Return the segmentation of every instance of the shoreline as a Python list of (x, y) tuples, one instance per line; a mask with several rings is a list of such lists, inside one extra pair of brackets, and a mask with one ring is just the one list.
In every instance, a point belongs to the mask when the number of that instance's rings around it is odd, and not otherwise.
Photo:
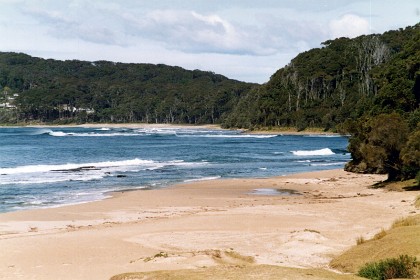
[(0, 128), (28, 127), (33, 128), (81, 128), (120, 128), (139, 129), (146, 128), (175, 129), (204, 129), (234, 131), (239, 131), (245, 134), (268, 135), (310, 135), (333, 136), (341, 136), (341, 133), (331, 132), (326, 132), (321, 129), (311, 129), (299, 131), (293, 128), (276, 128), (271, 130), (267, 129), (258, 130), (236, 129), (227, 129), (223, 128), (218, 124), (202, 124), (198, 125), (182, 124), (162, 124), (140, 123), (123, 123), (119, 124), (115, 123), (88, 123), (84, 124), (67, 124), (63, 125), (57, 124), (58, 125), (44, 124), (32, 124), (5, 126), (0, 125)]
[(28, 127), (31, 128), (60, 128), (60, 127), (64, 128), (68, 127), (69, 128), (75, 128), (79, 127), (84, 128), (130, 128), (134, 129), (145, 128), (192, 128), (190, 129), (197, 128), (195, 129), (201, 128), (205, 128), (219, 130), (223, 130), (220, 125), (206, 124), (200, 125), (178, 124), (162, 124), (140, 123), (86, 123), (84, 124), (29, 124), (8, 126), (4, 126), (0, 125), (0, 128)]
[[(340, 170), (329, 170), (267, 178), (223, 179), (182, 183), (162, 189), (115, 192), (111, 198), (93, 202), (54, 208), (20, 211), (0, 214), (0, 246), (6, 254), (0, 255), (0, 279), (93, 279), (108, 279), (114, 275), (126, 272), (180, 269), (192, 269), (219, 264), (213, 257), (213, 252), (231, 250), (240, 255), (252, 257), (256, 264), (262, 264), (309, 268), (327, 268), (331, 258), (353, 245), (359, 236), (370, 236), (391, 225), (394, 220), (416, 211), (413, 202), (419, 192), (392, 192), (380, 189), (370, 189), (371, 185), (386, 178), (382, 175), (353, 174)], [(292, 190), (300, 195), (260, 195), (255, 190)]]

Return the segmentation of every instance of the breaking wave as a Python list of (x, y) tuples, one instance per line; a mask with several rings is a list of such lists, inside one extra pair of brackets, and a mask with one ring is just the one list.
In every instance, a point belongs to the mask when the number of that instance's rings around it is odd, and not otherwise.
[(332, 150), (328, 148), (323, 148), (325, 149), (313, 150), (304, 150), (290, 151), (294, 154), (292, 155), (301, 156), (320, 156), (333, 155), (335, 154)]
[(148, 165), (153, 164), (153, 161), (136, 159), (120, 161), (109, 161), (92, 163), (76, 164), (69, 163), (65, 164), (53, 165), (32, 165), (22, 166), (11, 168), (0, 168), (0, 174), (5, 175), (15, 174), (30, 173), (37, 173), (53, 171), (76, 171), (87, 170), (97, 168), (102, 168), (122, 166), (129, 166)]
[(150, 160), (144, 160), (136, 158), (135, 159), (116, 161), (109, 161), (86, 163), (71, 163), (52, 165), (30, 165), (7, 168), (0, 168), (0, 174), (1, 178), (0, 185), (15, 184), (34, 184), (49, 183), (69, 181), (84, 181), (99, 180), (105, 177), (119, 176), (121, 172), (136, 172), (140, 170), (156, 170), (171, 166), (190, 167), (205, 165), (209, 162), (186, 162), (182, 160), (166, 161), (161, 162)]
[(216, 180), (221, 178), (221, 176), (208, 176), (210, 177), (205, 177), (193, 179), (189, 179), (183, 181), (185, 182), (196, 182), (201, 181)]

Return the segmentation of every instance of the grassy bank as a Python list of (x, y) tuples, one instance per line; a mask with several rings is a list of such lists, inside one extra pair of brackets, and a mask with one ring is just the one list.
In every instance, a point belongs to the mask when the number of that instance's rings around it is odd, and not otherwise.
[[(386, 259), (397, 258), (402, 255), (406, 255), (420, 259), (420, 214), (416, 214), (411, 216), (399, 219), (395, 221), (391, 228), (387, 230), (383, 229), (375, 235), (372, 239), (366, 240), (361, 236), (356, 240), (357, 245), (332, 260), (330, 264), (332, 268), (348, 273), (357, 273), (365, 264), (382, 261)], [(420, 195), (414, 203), (416, 208), (420, 208)], [(417, 267), (416, 271), (417, 277), (420, 277), (420, 267)]]
[(264, 265), (250, 265), (246, 266), (218, 266), (214, 267), (189, 270), (163, 271), (121, 274), (111, 278), (111, 280), (131, 280), (148, 279), (171, 280), (182, 280), (186, 279), (193, 280), (215, 280), (228, 279), (232, 280), (253, 279), (278, 280), (303, 279), (320, 280), (350, 280), (365, 279), (353, 275), (339, 274), (321, 269), (304, 269)]

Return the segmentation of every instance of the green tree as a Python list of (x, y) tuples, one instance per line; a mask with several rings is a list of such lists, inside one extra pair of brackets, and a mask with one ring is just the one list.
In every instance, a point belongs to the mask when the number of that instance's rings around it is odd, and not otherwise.
[(401, 156), (401, 152), (407, 141), (409, 133), (408, 123), (397, 113), (390, 114), (382, 114), (367, 120), (361, 120), (354, 122), (347, 126), (347, 131), (351, 133), (352, 137), (349, 142), (349, 149), (352, 154), (353, 160), (345, 167), (349, 171), (383, 173), (387, 173), (390, 181), (404, 178), (404, 165)]
[(394, 113), (390, 114), (385, 114), (379, 115), (372, 120), (372, 129), (368, 135), (368, 143), (366, 146), (367, 158), (368, 162), (377, 162), (379, 166), (383, 166), (384, 170), (388, 173), (388, 180), (394, 180), (402, 178), (402, 169), (403, 165), (400, 157), (400, 153), (406, 142), (409, 134), (408, 126), (404, 119), (399, 114)]
[(416, 176), (419, 186), (420, 184), (420, 128), (420, 123), (416, 130), (409, 135), (408, 140), (403, 148), (401, 152), (401, 159), (404, 165), (405, 171), (407, 173), (407, 177), (412, 177)]

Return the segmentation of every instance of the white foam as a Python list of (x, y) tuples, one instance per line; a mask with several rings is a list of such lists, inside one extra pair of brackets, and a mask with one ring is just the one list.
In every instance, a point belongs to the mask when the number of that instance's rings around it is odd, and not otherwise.
[(66, 137), (70, 136), (75, 137), (106, 137), (125, 136), (143, 136), (147, 135), (143, 133), (132, 133), (128, 132), (126, 133), (122, 132), (108, 133), (96, 133), (92, 132), (86, 133), (67, 133), (60, 131), (52, 131), (48, 133), (48, 134), (55, 137)]
[(177, 129), (167, 128), (143, 128), (135, 130), (136, 133), (139, 133), (143, 135), (176, 135), (177, 133)]
[(259, 139), (272, 138), (277, 137), (277, 135), (262, 135), (242, 134), (201, 134), (203, 135), (198, 134), (196, 135), (177, 135), (177, 137), (194, 137), (213, 138), (255, 138)]
[(304, 135), (304, 137), (313, 137), (328, 138), (333, 138), (342, 137), (341, 135), (335, 134), (311, 134), (309, 135)]
[(246, 134), (220, 134), (219, 132), (211, 133), (214, 131), (208, 130), (196, 130), (160, 128), (151, 128), (149, 129), (145, 128), (133, 130), (128, 130), (115, 132), (105, 133), (101, 133), (98, 131), (111, 131), (111, 128), (100, 128), (95, 130), (99, 132), (80, 132), (82, 133), (45, 130), (38, 132), (40, 134), (48, 134), (55, 137), (103, 137), (128, 136), (139, 136), (162, 135), (174, 135), (178, 137), (193, 137), (216, 138), (253, 138), (260, 139), (273, 138), (279, 136), (277, 135)]
[(205, 177), (193, 179), (189, 179), (184, 181), (185, 182), (194, 182), (201, 181), (216, 180), (221, 178), (221, 176), (208, 176), (210, 177)]
[(197, 166), (206, 165), (210, 163), (206, 161), (196, 162), (186, 162), (182, 160), (175, 160), (173, 161), (168, 161), (167, 163), (168, 165), (185, 166)]
[(12, 208), (18, 210), (25, 209), (29, 209), (34, 207), (39, 208), (55, 208), (67, 205), (74, 205), (89, 202), (100, 200), (110, 197), (108, 194), (107, 196), (105, 191), (103, 192), (94, 192), (76, 193), (72, 192), (58, 193), (52, 196), (50, 196), (46, 199), (35, 198), (35, 197), (23, 203), (22, 206), (15, 206)]
[(309, 165), (311, 166), (332, 166), (339, 165), (343, 165), (347, 162), (335, 162), (331, 163), (315, 163)]
[(313, 150), (305, 150), (291, 151), (294, 155), (299, 156), (318, 156), (333, 155), (335, 154), (332, 150), (328, 148), (323, 148), (325, 149)]
[(69, 136), (70, 135), (69, 133), (65, 133), (61, 131), (57, 131), (57, 132), (52, 131), (47, 133), (49, 134), (49, 135), (57, 137)]
[(0, 168), (0, 174), (10, 175), (11, 174), (36, 173), (48, 172), (53, 171), (63, 171), (76, 169), (80, 168), (93, 167), (102, 168), (109, 167), (126, 166), (151, 165), (156, 162), (148, 160), (143, 160), (136, 158), (137, 159), (118, 161), (110, 161), (90, 163), (81, 163), (77, 164), (71, 163), (55, 165), (32, 165), (22, 166), (11, 168)]
[(33, 200), (31, 201), (25, 202), (22, 204), (27, 205), (31, 205), (29, 206), (33, 205), (36, 206), (46, 204), (47, 202), (43, 200)]
[(71, 174), (51, 176), (50, 173), (45, 173), (44, 175), (40, 175), (36, 177), (28, 175), (29, 174), (24, 175), (20, 175), (19, 178), (14, 177), (10, 177), (2, 178), (2, 181), (0, 181), (0, 185), (17, 184), (15, 185), (34, 184), (40, 184), (53, 183), (71, 181), (84, 181), (99, 180), (103, 178), (103, 175), (95, 174), (79, 175), (81, 174)]
[(163, 162), (159, 162), (151, 160), (144, 160), (136, 158), (136, 159), (117, 161), (108, 161), (89, 163), (80, 163), (76, 164), (72, 163), (55, 165), (36, 165), (20, 166), (12, 168), (0, 168), (0, 185), (15, 184), (35, 184), (50, 183), (70, 181), (85, 181), (98, 180), (110, 176), (115, 176), (116, 173), (123, 172), (137, 172), (140, 170), (154, 170), (163, 168), (167, 166), (184, 166), (192, 168), (208, 164), (208, 162), (185, 162), (182, 160), (176, 160)]

